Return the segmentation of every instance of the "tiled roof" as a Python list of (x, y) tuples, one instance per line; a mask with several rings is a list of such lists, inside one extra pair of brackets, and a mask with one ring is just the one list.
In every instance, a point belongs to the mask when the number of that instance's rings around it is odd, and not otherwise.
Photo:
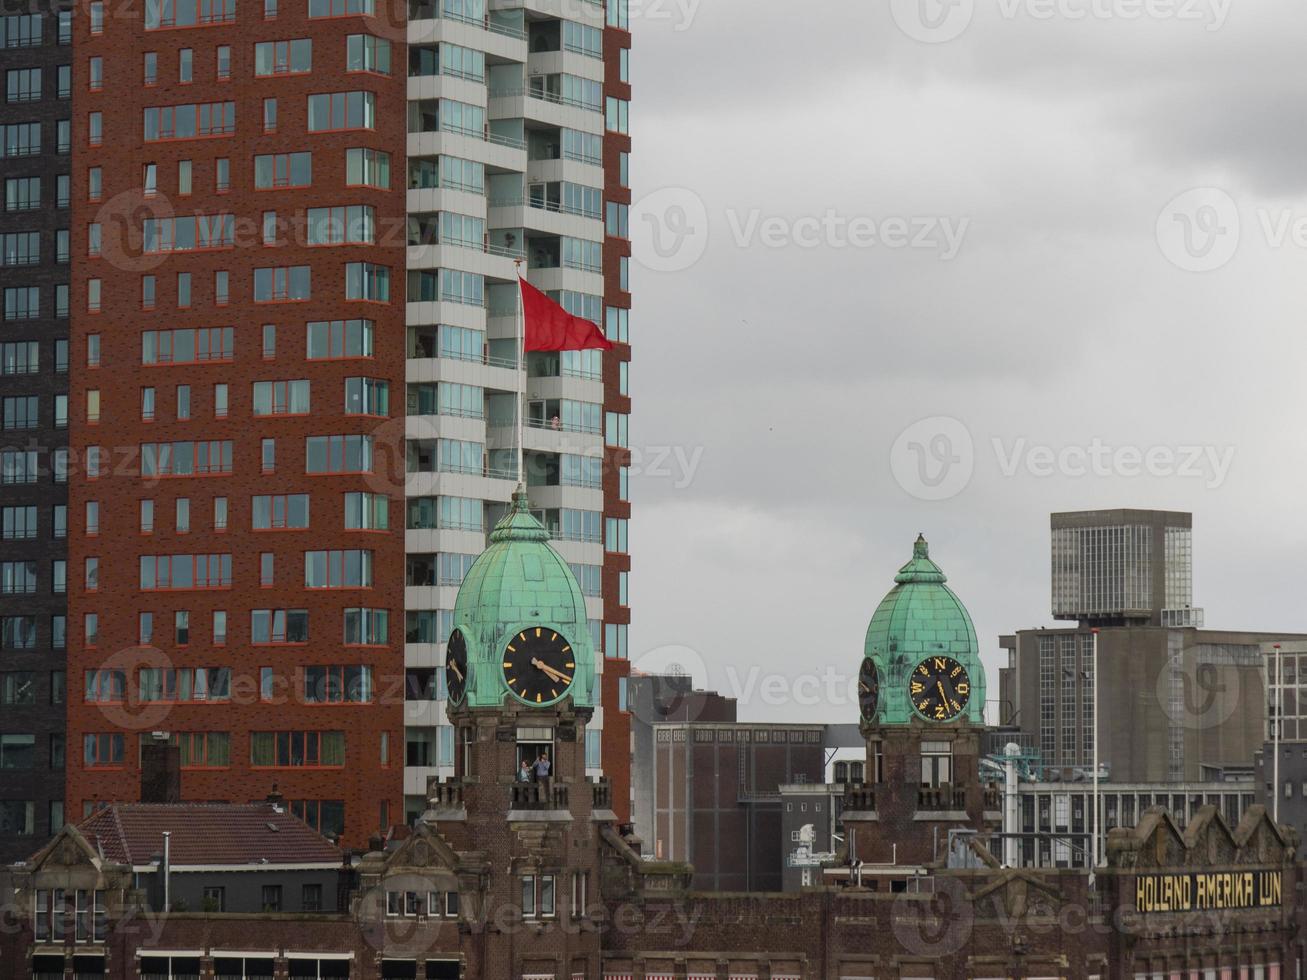
[(263, 864), (312, 863), (339, 865), (342, 861), (341, 850), (287, 810), (265, 803), (243, 805), (185, 803), (177, 804), (114, 804), (95, 812), (78, 826), (81, 832), (109, 861), (135, 866), (149, 864), (153, 856), (162, 852), (164, 832), (170, 832), (170, 857), (173, 867), (222, 865), (243, 866)]

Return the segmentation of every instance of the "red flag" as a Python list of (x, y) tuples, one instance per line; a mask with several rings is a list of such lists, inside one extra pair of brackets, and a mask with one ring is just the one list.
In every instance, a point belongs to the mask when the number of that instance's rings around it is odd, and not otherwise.
[(520, 278), (525, 324), (524, 351), (568, 351), (590, 349), (612, 350), (614, 346), (592, 321), (572, 315), (542, 292)]

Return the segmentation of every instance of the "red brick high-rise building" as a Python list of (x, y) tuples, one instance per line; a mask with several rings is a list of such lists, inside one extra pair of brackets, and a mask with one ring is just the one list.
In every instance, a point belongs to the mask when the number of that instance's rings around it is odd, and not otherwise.
[(77, 820), (98, 801), (135, 798), (140, 741), (164, 731), (182, 744), (185, 798), (245, 802), (266, 796), (274, 785), (309, 823), (357, 845), (401, 815), (403, 703), (392, 694), (403, 675), (403, 493), (399, 451), (404, 388), (403, 250), (404, 35), (386, 8), (362, 0), (193, 0), (156, 0), (128, 8), (93, 1), (76, 9), (74, 59), (70, 477), (68, 815)]
[[(183, 747), (183, 798), (246, 802), (277, 788), (308, 822), (357, 846), (382, 825), (414, 819), (426, 806), (426, 779), (454, 772), (454, 742), (441, 675), (457, 586), (520, 482), (582, 585), (602, 677), (584, 758), (589, 775), (610, 774), (616, 813), (629, 816), (630, 729), (623, 699), (628, 656), (629, 384), (629, 16), (626, 1), (554, 3), (472, 0), (150, 0), (138, 8), (90, 2), (73, 19), (69, 436), (67, 817), (77, 819), (98, 802), (136, 798), (140, 744), (164, 733)], [(617, 349), (521, 359), (516, 352), (518, 271), (573, 312), (599, 321)], [(514, 418), (520, 398), (527, 431), (524, 472), (517, 469)]]

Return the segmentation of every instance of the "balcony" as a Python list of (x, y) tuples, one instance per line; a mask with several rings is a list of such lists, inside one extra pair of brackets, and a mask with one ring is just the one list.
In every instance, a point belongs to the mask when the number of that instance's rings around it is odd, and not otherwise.
[(592, 792), (592, 807), (596, 810), (612, 810), (612, 796), (610, 780), (604, 777), (591, 784)]
[(946, 784), (935, 787), (921, 787), (918, 791), (918, 798), (917, 807), (918, 811), (942, 812), (962, 811), (966, 809), (966, 796), (965, 789)]
[(853, 811), (858, 812), (871, 812), (876, 810), (876, 795), (874, 786), (865, 784), (852, 784), (846, 789), (843, 800), (843, 808), (845, 812)]
[(464, 808), (463, 789), (462, 784), (444, 780), (430, 779), (427, 788), (428, 803), (430, 808), (436, 810), (460, 810)]
[(538, 783), (514, 783), (511, 788), (511, 809), (541, 811), (558, 810), (569, 811), (569, 791), (567, 786), (554, 784), (546, 786)]

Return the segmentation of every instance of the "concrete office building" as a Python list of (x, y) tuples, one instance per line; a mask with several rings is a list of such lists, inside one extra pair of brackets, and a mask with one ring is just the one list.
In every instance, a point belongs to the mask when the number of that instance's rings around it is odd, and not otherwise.
[(1093, 632), (1098, 629), (1098, 710), (1099, 756), (1105, 779), (1133, 783), (1204, 782), (1219, 772), (1250, 768), (1264, 740), (1264, 659), (1274, 643), (1302, 639), (1290, 634), (1196, 628), (1202, 617), (1192, 606), (1191, 522), (1189, 515), (1160, 512), (1108, 511), (1052, 515), (1053, 617), (1079, 619), (1078, 626), (1025, 630), (999, 639), (1007, 654), (1007, 665), (1000, 673), (1000, 723), (1020, 729), (1022, 742), (1038, 747), (1042, 766), (1070, 774), (1092, 770), (1095, 722)]
[(0, 618), (0, 864), (18, 859), (64, 824), (64, 795), (67, 616), (68, 345), (73, 64), (73, 15), (71, 3), (17, 3), (0, 13), (0, 58), (4, 59), (5, 96), (0, 105), (0, 177), (4, 185), (4, 207), (0, 214), (0, 294), (3, 298), (3, 336), (0, 346)]
[(1055, 619), (1073, 619), (1090, 626), (1129, 625), (1174, 626), (1202, 626), (1203, 612), (1192, 607), (1192, 516), (1187, 513), (1122, 509), (1102, 511), (1056, 513), (1051, 515), (1051, 564), (1052, 614)]

